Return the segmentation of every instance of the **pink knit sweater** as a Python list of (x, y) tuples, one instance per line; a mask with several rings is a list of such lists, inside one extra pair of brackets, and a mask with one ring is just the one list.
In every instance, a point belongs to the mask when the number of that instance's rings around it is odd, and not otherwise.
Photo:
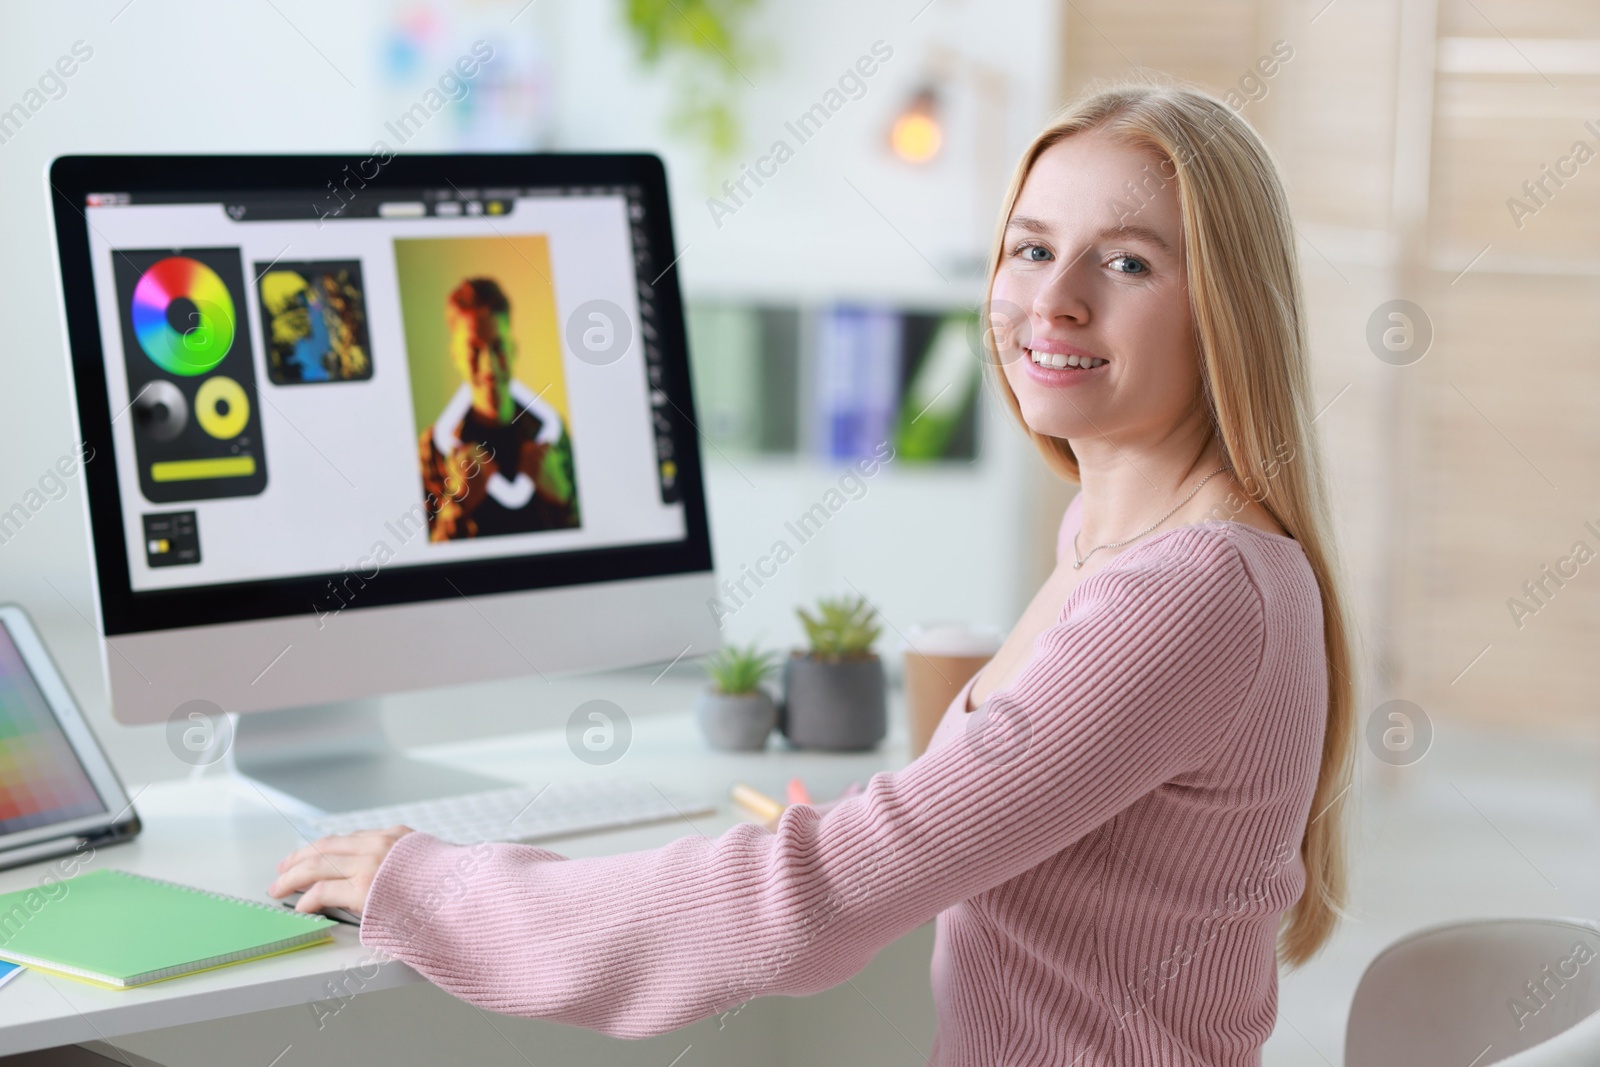
[[(826, 812), (791, 806), (774, 832), (743, 823), (712, 839), (691, 835), (650, 851), (578, 860), (526, 845), (449, 846), (419, 831), (401, 839), (376, 874), (360, 940), (405, 962), (451, 993), (489, 1010), (568, 1022), (622, 1037), (651, 1036), (730, 1009), (758, 995), (811, 995), (855, 975), (889, 942), (937, 918), (932, 978), (938, 1017), (932, 1065), (1257, 1065), (1276, 1010), (1275, 935), (1282, 912), (1301, 895), (1304, 874), (1298, 855), (1318, 768), (1327, 697), (1319, 591), (1297, 543), (1240, 524), (1212, 522), (1170, 530), (1126, 551), (1074, 590), (1015, 681), (969, 714), (965, 688), (946, 712), (928, 752), (899, 771), (874, 774), (863, 792)], [(1077, 508), (1068, 509), (1061, 535), (1070, 536)]]

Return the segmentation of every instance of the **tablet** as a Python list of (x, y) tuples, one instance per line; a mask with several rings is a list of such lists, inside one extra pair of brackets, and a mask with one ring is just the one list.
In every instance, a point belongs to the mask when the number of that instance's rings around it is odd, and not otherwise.
[(27, 615), (20, 607), (0, 604), (0, 867), (11, 867), (74, 850), (84, 842), (99, 844), (129, 838), (139, 831), (139, 822), (131, 803)]

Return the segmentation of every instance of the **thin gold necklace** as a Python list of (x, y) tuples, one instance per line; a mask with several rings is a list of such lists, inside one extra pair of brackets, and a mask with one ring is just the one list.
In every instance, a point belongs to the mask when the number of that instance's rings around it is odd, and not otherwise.
[(1078, 545), (1078, 531), (1074, 532), (1073, 547), (1075, 558), (1074, 569), (1081, 569), (1085, 562), (1097, 552), (1103, 549), (1122, 547), (1151, 533), (1192, 499), (1211, 478), (1232, 468), (1225, 465), (1205, 476), (1183, 500), (1149, 527), (1134, 536), (1122, 541), (1097, 545), (1084, 555), (1079, 556)]

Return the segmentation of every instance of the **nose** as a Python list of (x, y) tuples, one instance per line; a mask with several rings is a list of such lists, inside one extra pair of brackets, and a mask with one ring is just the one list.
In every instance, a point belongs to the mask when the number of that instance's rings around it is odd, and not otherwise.
[(1086, 252), (1082, 252), (1069, 259), (1061, 260), (1036, 289), (1030, 309), (1032, 324), (1036, 330), (1067, 322), (1077, 325), (1086, 325), (1090, 317), (1090, 306), (1087, 294), (1087, 273), (1089, 269)]

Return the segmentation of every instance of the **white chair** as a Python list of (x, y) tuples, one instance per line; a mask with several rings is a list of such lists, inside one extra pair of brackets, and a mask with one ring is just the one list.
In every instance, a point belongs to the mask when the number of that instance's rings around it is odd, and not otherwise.
[(1356, 991), (1346, 1030), (1345, 1067), (1595, 1067), (1600, 1064), (1600, 925), (1576, 920), (1544, 919), (1499, 919), (1456, 923), (1421, 930), (1389, 946), (1366, 969)]

